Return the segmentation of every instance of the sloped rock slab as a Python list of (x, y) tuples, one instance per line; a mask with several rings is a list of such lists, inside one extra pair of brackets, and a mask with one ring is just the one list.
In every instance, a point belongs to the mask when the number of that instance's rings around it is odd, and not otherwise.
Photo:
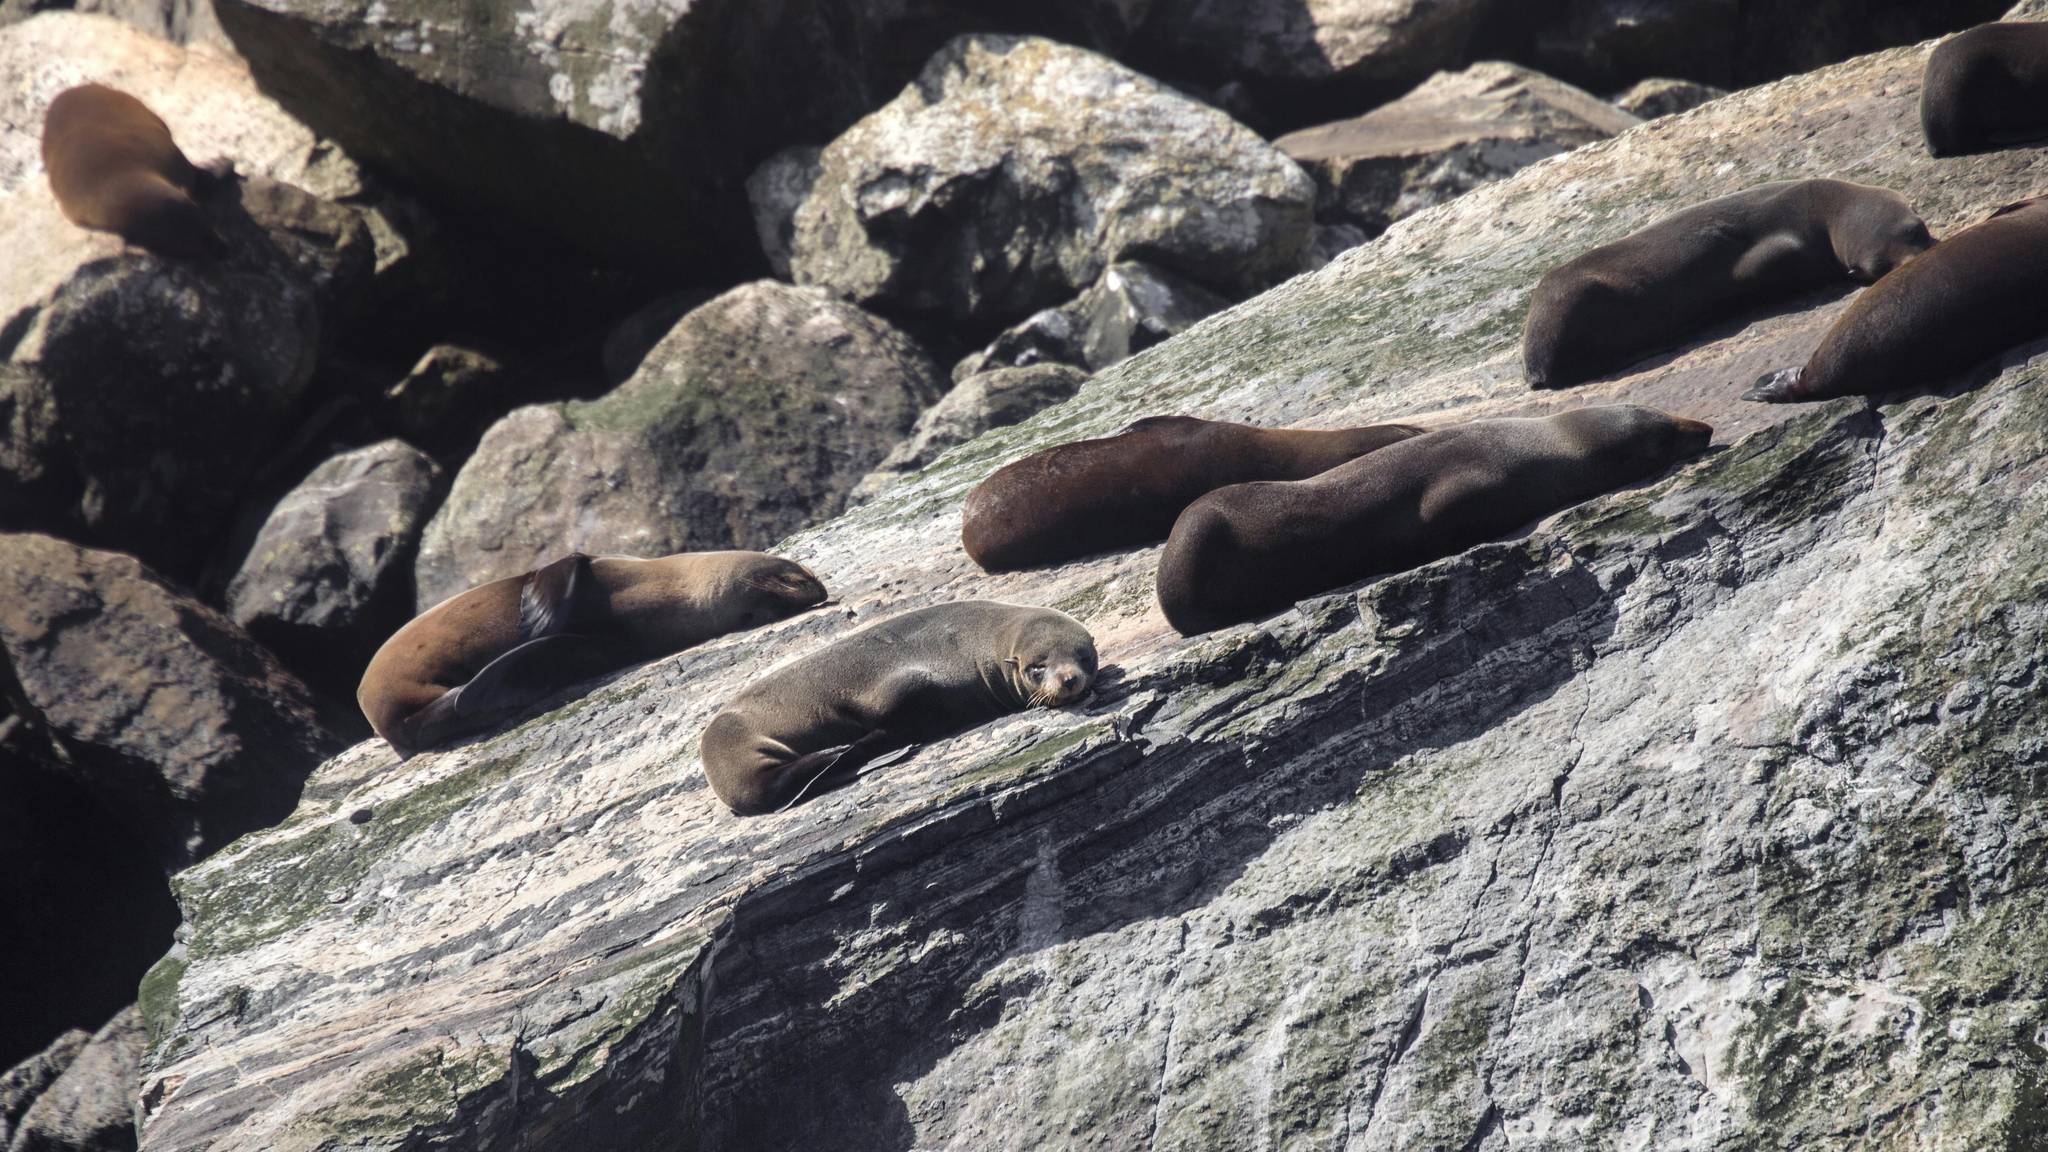
[[(974, 594), (1064, 607), (1091, 625), (1106, 667), (1086, 708), (995, 723), (775, 818), (732, 819), (703, 786), (694, 739), (720, 702), (767, 665), (828, 642), (844, 624), (819, 613), (656, 662), (498, 736), (395, 766), (374, 743), (329, 762), (294, 818), (180, 877), (190, 953), (152, 979), (166, 1020), (144, 1078), (145, 1149), (547, 1144), (704, 1148), (1383, 1147), (1438, 1149), (1993, 1147), (2017, 1137), (2044, 1084), (2033, 1037), (2048, 1001), (2040, 660), (2048, 528), (2034, 491), (2048, 474), (2048, 361), (2018, 353), (1974, 392), (1786, 409), (1734, 399), (1756, 372), (1804, 357), (1843, 304), (1839, 294), (1723, 325), (1698, 343), (1564, 395), (1527, 393), (1514, 360), (1526, 296), (1543, 269), (1687, 203), (1768, 179), (1827, 174), (1899, 187), (1942, 231), (2045, 188), (2037, 150), (1934, 163), (1911, 144), (1921, 50), (1890, 51), (1629, 131), (1402, 222), (1373, 244), (1106, 371), (1059, 407), (956, 448), (867, 507), (785, 543), (863, 618)], [(960, 496), (993, 467), (1024, 452), (1166, 410), (1271, 423), (1455, 418), (1624, 398), (1716, 422), (1725, 451), (1506, 541), (1188, 643), (1171, 635), (1151, 602), (1152, 549), (998, 578), (978, 573), (955, 547)]]

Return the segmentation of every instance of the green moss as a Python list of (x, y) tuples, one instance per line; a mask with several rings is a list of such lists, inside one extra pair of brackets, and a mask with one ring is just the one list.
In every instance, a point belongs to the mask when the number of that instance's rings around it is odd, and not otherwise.
[(1749, 1005), (1749, 1019), (1739, 1028), (1727, 1073), (1741, 1080), (1751, 1100), (1751, 1115), (1766, 1122), (1788, 1111), (1815, 1082), (1812, 1073), (1826, 1039), (1822, 1032), (1805, 1024), (1809, 997), (1805, 980), (1797, 973)]
[(179, 1018), (178, 996), (181, 980), (189, 964), (182, 953), (175, 950), (156, 963), (144, 975), (138, 989), (138, 1005), (145, 1027), (151, 1050), (158, 1048), (171, 1033)]
[(2048, 1068), (2048, 1054), (2031, 1041), (2023, 1039), (2018, 1042), (2024, 1060), (2017, 1077), (2011, 1110), (2002, 1121), (1996, 1134), (2001, 1152), (2048, 1152), (2048, 1077), (2044, 1077), (2044, 1068)]
[(455, 1115), (464, 1099), (503, 1079), (510, 1066), (510, 1051), (481, 1043), (457, 1048), (437, 1048), (366, 1076), (354, 1096), (315, 1115), (319, 1127), (341, 1138), (366, 1142), (400, 1139), (414, 1134), (424, 1126)]

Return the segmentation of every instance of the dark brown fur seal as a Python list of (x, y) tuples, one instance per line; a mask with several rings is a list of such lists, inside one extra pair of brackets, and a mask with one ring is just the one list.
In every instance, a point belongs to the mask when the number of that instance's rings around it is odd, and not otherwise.
[(1092, 683), (1098, 662), (1092, 638), (1081, 624), (1058, 611), (983, 600), (929, 606), (877, 623), (766, 675), (742, 691), (708, 724), (701, 741), (702, 762), (714, 792), (739, 815), (762, 814), (787, 806), (827, 773), (854, 770), (880, 753), (953, 735), (996, 718), (1035, 706), (1062, 707), (1083, 697)]
[(963, 508), (962, 542), (970, 557), (988, 572), (1007, 571), (1163, 540), (1181, 510), (1207, 490), (1245, 481), (1302, 479), (1421, 432), (1398, 424), (1329, 430), (1269, 429), (1182, 416), (1141, 418), (1114, 435), (1055, 446), (998, 469), (969, 494)]
[(175, 144), (165, 123), (135, 97), (100, 84), (86, 84), (59, 92), (46, 112), (40, 150), (54, 196), (65, 216), (80, 227), (116, 233), (128, 241), (163, 255), (204, 258), (222, 254), (226, 247), (195, 199), (219, 177), (191, 164)]
[(2048, 23), (1999, 22), (1974, 27), (1943, 42), (1930, 54), (1924, 72), (1920, 111), (1923, 133), (1930, 155), (1942, 157), (1985, 151), (2048, 137)]
[(1845, 278), (1870, 283), (1934, 244), (1925, 226), (1903, 197), (1884, 189), (1833, 180), (1817, 179), (1766, 184), (1684, 209), (1618, 241), (1593, 249), (1543, 275), (1534, 292), (1522, 345), (1526, 379), (1533, 388), (1567, 387), (1598, 377), (1681, 342), (1700, 327), (1742, 307), (1791, 295)]
[(1830, 327), (1806, 365), (1761, 377), (1744, 398), (1768, 402), (1798, 402), (1932, 385), (2013, 347), (2048, 334), (2048, 198), (2035, 198), (2003, 207), (1981, 223), (1953, 234), (1932, 250), (1864, 291)]
[(1197, 500), (1179, 517), (1163, 551), (1157, 577), (1158, 598), (1170, 624), (1190, 636), (1279, 611), (1296, 601), (1378, 574), (1405, 570), (1464, 550), (1591, 497), (1649, 478), (1677, 461), (1706, 450), (1713, 429), (1702, 423), (1634, 405), (1581, 408), (1549, 417), (1484, 420), (1433, 431), (1303, 481), (1251, 483), (1222, 488)]
[(827, 600), (823, 585), (799, 564), (760, 552), (683, 553), (656, 559), (594, 558), (576, 553), (527, 574), (486, 583), (445, 600), (396, 632), (371, 659), (359, 687), (358, 702), (375, 731), (403, 756), (484, 728), (574, 682), (693, 646), (711, 638), (795, 615)]

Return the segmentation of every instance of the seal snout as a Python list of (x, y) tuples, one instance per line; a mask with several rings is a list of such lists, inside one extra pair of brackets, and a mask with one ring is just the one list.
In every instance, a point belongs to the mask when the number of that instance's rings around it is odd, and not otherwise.
[(1705, 451), (1711, 442), (1714, 430), (1711, 425), (1701, 421), (1673, 415), (1672, 420), (1677, 435), (1678, 445), (1683, 454), (1690, 455)]

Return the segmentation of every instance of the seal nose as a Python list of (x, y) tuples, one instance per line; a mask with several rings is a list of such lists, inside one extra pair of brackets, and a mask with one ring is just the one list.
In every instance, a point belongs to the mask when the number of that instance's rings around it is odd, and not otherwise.
[(1685, 449), (1692, 451), (1704, 451), (1710, 442), (1714, 431), (1712, 426), (1704, 422), (1687, 418), (1674, 416), (1672, 419), (1681, 443)]

